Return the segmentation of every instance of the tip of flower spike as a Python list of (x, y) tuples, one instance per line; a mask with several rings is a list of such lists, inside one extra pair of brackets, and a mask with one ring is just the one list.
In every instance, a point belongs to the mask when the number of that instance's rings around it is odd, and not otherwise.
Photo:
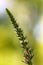
[(9, 11), (6, 7), (7, 14)]
[(6, 8), (5, 8), (6, 10), (8, 9)]
[(7, 8), (4, 9), (9, 10)]

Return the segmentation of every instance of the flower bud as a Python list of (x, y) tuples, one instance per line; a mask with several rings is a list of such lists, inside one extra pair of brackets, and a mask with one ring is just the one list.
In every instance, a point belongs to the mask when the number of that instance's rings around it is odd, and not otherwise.
[(24, 54), (27, 55), (28, 55), (27, 51), (24, 51)]
[(23, 47), (22, 43), (20, 46), (23, 48)]
[(27, 43), (26, 48), (29, 48), (28, 44)]
[(22, 42), (24, 41), (20, 41), (20, 44), (24, 43)]
[(28, 58), (24, 58), (24, 60), (27, 64), (29, 60), (28, 59)]
[(25, 40), (23, 41), (28, 43), (28, 40)]
[(29, 51), (32, 51), (32, 48), (29, 48)]
[(34, 57), (33, 56), (32, 52), (30, 55), (30, 58)]

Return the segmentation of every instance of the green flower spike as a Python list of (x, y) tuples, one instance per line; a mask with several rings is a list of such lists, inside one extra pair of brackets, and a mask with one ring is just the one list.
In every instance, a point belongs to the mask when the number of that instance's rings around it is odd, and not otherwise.
[(20, 41), (21, 47), (23, 48), (24, 52), (23, 51), (24, 57), (24, 61), (22, 62), (24, 62), (28, 65), (32, 65), (32, 61), (31, 60), (33, 57), (32, 48), (30, 47), (28, 47), (28, 43), (29, 43), (27, 39), (26, 41), (26, 37), (24, 35), (22, 29), (21, 31), (21, 27), (20, 29), (18, 24), (17, 24), (15, 19), (10, 11), (6, 8), (6, 11), (8, 14), (14, 27), (16, 30), (16, 32)]

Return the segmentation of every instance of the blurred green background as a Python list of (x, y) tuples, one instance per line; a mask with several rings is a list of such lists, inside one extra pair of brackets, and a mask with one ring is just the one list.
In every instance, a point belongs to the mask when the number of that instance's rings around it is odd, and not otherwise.
[(24, 31), (24, 35), (26, 36), (29, 41), (29, 45), (35, 50), (33, 50), (34, 56), (33, 60), (32, 58), (33, 65), (43, 65), (43, 0), (0, 0), (0, 65), (26, 65), (26, 64), (22, 62), (23, 58), (23, 52), (22, 54), (23, 51), (21, 47), (20, 48), (20, 43), (18, 42), (20, 42), (18, 38), (15, 30), (7, 14), (5, 10), (5, 8), (8, 8), (11, 12), (15, 18), (18, 24), (22, 29)]

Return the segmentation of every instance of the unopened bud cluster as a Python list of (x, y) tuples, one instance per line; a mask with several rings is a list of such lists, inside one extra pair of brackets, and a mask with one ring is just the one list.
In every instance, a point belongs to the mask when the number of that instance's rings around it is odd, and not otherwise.
[(18, 25), (13, 17), (13, 16), (7, 8), (6, 9), (6, 10), (11, 20), (13, 25), (16, 30), (18, 37), (20, 41), (20, 44), (21, 46), (24, 50), (23, 55), (24, 53), (24, 62), (28, 64), (28, 65), (32, 65), (32, 61), (31, 60), (33, 56), (32, 51), (32, 47), (31, 49), (28, 45), (29, 42), (24, 35), (22, 30), (21, 29)]

